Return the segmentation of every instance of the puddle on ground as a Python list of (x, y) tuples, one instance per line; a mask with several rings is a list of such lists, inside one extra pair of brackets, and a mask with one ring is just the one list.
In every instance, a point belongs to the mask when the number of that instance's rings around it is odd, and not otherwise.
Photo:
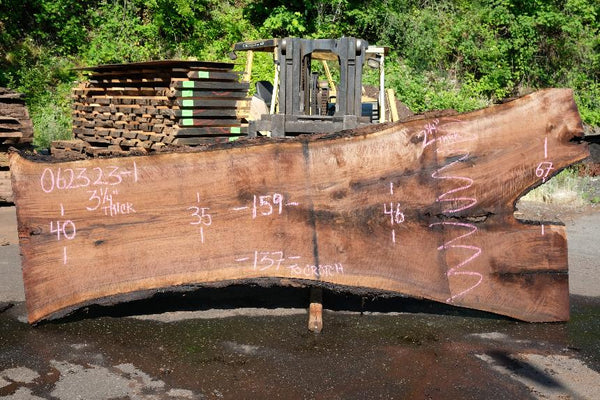
[[(88, 399), (112, 397), (117, 398), (193, 399), (234, 398), (312, 398), (342, 399), (387, 398), (433, 398), (438, 399), (479, 398), (496, 399), (541, 397), (540, 393), (572, 394), (573, 388), (564, 386), (558, 374), (560, 367), (573, 368), (569, 360), (578, 360), (594, 383), (600, 367), (600, 303), (598, 299), (572, 296), (572, 320), (567, 323), (535, 324), (520, 322), (490, 314), (412, 300), (384, 300), (362, 303), (356, 299), (329, 299), (335, 311), (325, 311), (323, 333), (315, 335), (306, 330), (307, 316), (305, 312), (284, 312), (278, 315), (270, 310), (261, 315), (255, 310), (249, 315), (236, 315), (223, 318), (174, 318), (168, 322), (126, 317), (129, 313), (174, 311), (152, 303), (166, 301), (161, 299), (81, 313), (72, 318), (31, 327), (17, 319), (24, 306), (18, 305), (0, 314), (0, 396), (7, 398), (54, 398), (65, 400), (78, 393)], [(550, 386), (551, 392), (535, 389)]]

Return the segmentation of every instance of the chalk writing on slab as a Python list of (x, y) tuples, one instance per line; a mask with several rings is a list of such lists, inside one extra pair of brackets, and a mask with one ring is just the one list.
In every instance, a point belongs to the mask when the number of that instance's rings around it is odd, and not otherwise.
[[(436, 202), (446, 202), (451, 203), (451, 207), (444, 210), (444, 212), (450, 214), (459, 212), (471, 208), (477, 204), (477, 199), (473, 197), (455, 195), (455, 193), (469, 189), (474, 183), (473, 179), (465, 176), (453, 175), (441, 175), (442, 172), (455, 166), (468, 159), (469, 154), (465, 154), (458, 159), (448, 164), (443, 166), (431, 174), (432, 178), (440, 180), (450, 180), (455, 182), (459, 181), (464, 184), (450, 189), (436, 198)], [(463, 203), (460, 206), (456, 203)]]
[[(393, 202), (383, 203), (383, 211), (384, 215), (389, 216), (389, 218), (391, 229), (391, 237), (392, 243), (396, 244), (396, 225), (402, 224), (405, 220), (405, 216), (400, 203), (391, 201)], [(393, 196), (395, 188), (393, 182), (390, 182), (389, 187), (389, 191), (391, 196)]]
[(552, 162), (546, 161), (544, 161), (539, 163), (535, 170), (535, 173), (537, 177), (542, 179), (542, 182), (544, 182), (544, 184), (551, 173), (551, 171), (555, 169)]
[(204, 228), (212, 225), (213, 220), (212, 215), (207, 212), (211, 209), (208, 207), (204, 207), (200, 206), (201, 200), (199, 191), (196, 194), (196, 203), (199, 205), (193, 205), (187, 208), (188, 211), (191, 211), (191, 218), (190, 225), (194, 225), (199, 226), (200, 241), (204, 244), (205, 236)]
[(544, 184), (548, 178), (551, 174), (553, 170), (555, 170), (554, 166), (552, 162), (548, 160), (549, 156), (548, 157), (549, 152), (548, 147), (548, 138), (547, 135), (544, 139), (543, 151), (544, 157), (544, 161), (541, 161), (537, 166), (535, 170), (535, 175), (539, 178), (541, 178)]
[[(76, 226), (74, 222), (69, 219), (64, 219), (62, 218), (57, 220), (51, 220), (49, 225), (49, 230), (50, 234), (56, 235), (57, 241), (65, 240), (70, 241), (76, 238), (77, 232)], [(67, 246), (63, 246), (63, 255), (62, 253), (63, 264), (66, 265), (68, 260), (67, 253)], [(63, 205), (61, 202), (60, 207), (60, 211), (61, 217), (65, 217), (65, 210)]]
[(286, 207), (294, 207), (299, 206), (298, 202), (291, 201), (282, 194), (280, 193), (272, 193), (274, 194), (254, 195), (253, 196), (252, 204), (239, 206), (231, 208), (232, 211), (248, 211), (254, 220), (255, 219), (261, 217), (267, 217), (273, 215), (281, 215)]
[(298, 255), (286, 255), (284, 251), (257, 251), (252, 253), (254, 254), (237, 257), (235, 261), (249, 266), (252, 270), (262, 272), (275, 272), (286, 273), (286, 275), (295, 277), (299, 276), (309, 278), (315, 278), (331, 277), (337, 275), (344, 274), (344, 268), (341, 263), (323, 264), (316, 265), (311, 263), (302, 262), (303, 257)]
[(118, 201), (119, 190), (109, 187), (102, 187), (86, 191), (89, 195), (86, 210), (92, 212), (100, 209), (105, 216), (113, 217), (119, 215), (126, 215), (136, 213), (133, 203), (126, 201)]
[(129, 168), (114, 166), (86, 168), (74, 168), (48, 167), (44, 169), (40, 177), (40, 185), (43, 192), (48, 194), (58, 190), (72, 190), (96, 186), (116, 186), (128, 181), (134, 183), (138, 183), (138, 171), (136, 162), (134, 160)]
[[(453, 238), (447, 241), (442, 245), (437, 248), (437, 250), (446, 252), (452, 250), (469, 251), (473, 252), (470, 256), (455, 265), (451, 266), (446, 273), (449, 281), (451, 277), (467, 277), (471, 278), (475, 277), (477, 281), (468, 283), (470, 286), (447, 298), (446, 302), (453, 302), (455, 299), (463, 296), (477, 288), (483, 280), (483, 276), (480, 272), (465, 270), (465, 267), (479, 257), (482, 253), (481, 247), (475, 245), (468, 241), (464, 242), (463, 239), (467, 239), (472, 240), (472, 236), (479, 230), (475, 224), (449, 221), (431, 223), (428, 227), (440, 226), (447, 229), (467, 229), (468, 232)], [(465, 210), (474, 207), (478, 202), (475, 197), (461, 195), (457, 192), (465, 191), (473, 186), (474, 182), (470, 177), (456, 174), (450, 175), (446, 174), (442, 175), (442, 172), (455, 167), (469, 158), (468, 152), (458, 159), (438, 169), (431, 175), (433, 179), (444, 180), (456, 183), (456, 187), (450, 188), (437, 197), (436, 201), (441, 202), (449, 202), (451, 206), (443, 211), (447, 214), (454, 214)]]

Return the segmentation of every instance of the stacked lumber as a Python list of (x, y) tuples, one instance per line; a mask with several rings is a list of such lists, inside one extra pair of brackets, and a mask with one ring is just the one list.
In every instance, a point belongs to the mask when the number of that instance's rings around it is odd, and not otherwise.
[[(168, 145), (181, 145), (196, 146), (210, 143), (231, 141), (247, 133), (247, 125), (244, 121), (249, 109), (248, 83), (240, 81), (241, 73), (233, 71), (234, 64), (211, 62), (166, 60), (149, 62), (98, 66), (83, 69), (90, 72), (89, 80), (80, 84), (73, 91), (73, 112), (72, 117), (74, 137), (90, 144), (84, 148), (87, 155), (117, 155), (141, 149), (152, 151)], [(67, 150), (60, 147), (63, 143), (57, 143), (54, 148), (58, 150)]]
[(13, 198), (11, 186), (7, 152), (9, 147), (21, 147), (28, 146), (33, 140), (33, 126), (24, 102), (24, 96), (5, 88), (0, 88), (0, 203), (11, 203)]
[(25, 106), (24, 95), (17, 93), (5, 88), (0, 88), (0, 145), (10, 145), (28, 143), (33, 142), (33, 127), (27, 110)]

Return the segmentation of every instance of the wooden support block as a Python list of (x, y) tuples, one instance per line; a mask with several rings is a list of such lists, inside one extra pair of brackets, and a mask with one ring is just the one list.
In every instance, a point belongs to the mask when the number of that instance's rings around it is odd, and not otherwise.
[(403, 123), (376, 125), (354, 131), (269, 142), (265, 140), (215, 146), (208, 151), (53, 163), (29, 161), (14, 153), (11, 160), (29, 322), (56, 317), (90, 304), (115, 302), (152, 295), (155, 291), (262, 282), (288, 284), (293, 281), (318, 287), (364, 293), (397, 293), (496, 313), (528, 321), (566, 321), (569, 317), (567, 248), (565, 228), (557, 224), (522, 223), (513, 218), (514, 205), (520, 196), (567, 166), (588, 156), (587, 146), (572, 140), (582, 135), (582, 125), (570, 89), (544, 90), (505, 104), (465, 114), (414, 119)]
[(322, 288), (314, 287), (311, 288), (309, 309), (308, 328), (309, 330), (315, 333), (320, 333), (323, 328), (323, 319), (322, 315), (323, 311), (322, 298)]

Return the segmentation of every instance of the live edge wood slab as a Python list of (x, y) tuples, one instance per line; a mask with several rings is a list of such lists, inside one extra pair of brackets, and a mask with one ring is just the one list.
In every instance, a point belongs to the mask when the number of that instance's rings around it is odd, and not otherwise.
[(572, 139), (581, 135), (582, 125), (570, 90), (549, 89), (500, 105), (465, 114), (420, 119), (327, 136), (302, 137), (283, 141), (262, 141), (218, 146), (202, 152), (161, 154), (153, 156), (95, 159), (58, 163), (30, 161), (15, 153), (11, 160), (29, 322), (57, 317), (84, 305), (117, 301), (150, 294), (157, 290), (251, 282), (299, 283), (360, 292), (392, 292), (497, 313), (528, 321), (563, 321), (569, 319), (567, 246), (564, 226), (520, 223), (512, 216), (517, 198), (563, 168), (588, 156), (587, 146)]

